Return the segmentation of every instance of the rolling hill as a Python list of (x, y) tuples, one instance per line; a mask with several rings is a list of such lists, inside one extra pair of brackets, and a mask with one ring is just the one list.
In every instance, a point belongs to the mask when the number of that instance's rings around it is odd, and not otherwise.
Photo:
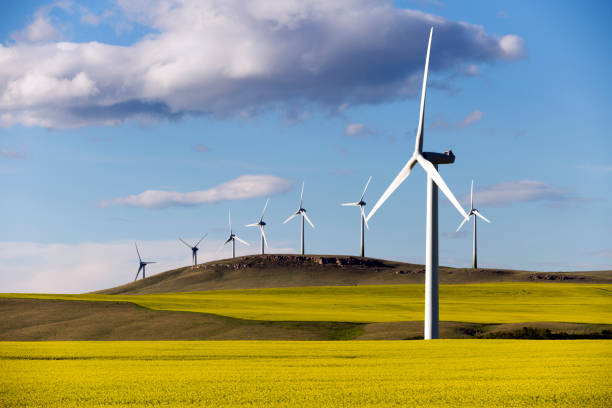
[[(102, 294), (142, 294), (242, 289), (321, 286), (386, 285), (397, 284), (423, 283), (425, 272), (424, 265), (406, 263), (370, 258), (330, 255), (308, 255), (303, 257), (296, 255), (251, 255), (236, 258), (216, 261), (176, 269), (150, 276), (146, 279), (128, 283), (120, 286), (95, 292)], [(442, 266), (439, 270), (440, 283), (449, 284), (504, 282), (545, 282), (612, 283), (612, 271), (564, 272), (543, 272), (482, 268), (477, 269), (465, 268), (454, 268)]]
[[(87, 294), (0, 294), (0, 340), (165, 340), (248, 339), (276, 340), (409, 339), (422, 336), (424, 266), (369, 258), (327, 255), (265, 255), (223, 260), (168, 271), (117, 287)], [(612, 292), (607, 284), (612, 283), (612, 271), (572, 272), (540, 272), (494, 269), (477, 269), (440, 267), (441, 291), (441, 336), (447, 338), (485, 337), (572, 338), (605, 338), (612, 336)]]

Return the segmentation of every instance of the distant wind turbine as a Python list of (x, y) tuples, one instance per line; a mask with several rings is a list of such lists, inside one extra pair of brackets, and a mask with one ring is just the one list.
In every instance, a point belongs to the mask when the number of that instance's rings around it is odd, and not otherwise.
[(439, 164), (449, 164), (454, 162), (456, 156), (450, 151), (442, 153), (423, 152), (423, 136), (426, 89), (431, 44), (433, 31), (433, 26), (430, 31), (423, 79), (419, 121), (416, 138), (414, 152), (406, 164), (383, 194), (367, 216), (366, 221), (369, 221), (380, 207), (408, 176), (417, 163), (427, 172), (427, 210), (426, 233), (426, 274), (424, 339), (433, 339), (439, 337), (439, 291), (438, 268), (438, 190), (439, 187), (461, 215), (467, 220), (468, 216), (436, 169)]
[(225, 242), (221, 245), (217, 251), (218, 253), (227, 243), (232, 242), (232, 258), (235, 258), (235, 241), (237, 240), (242, 243), (248, 246), (250, 245), (250, 244), (236, 236), (233, 232), (231, 224), (231, 210), (229, 210), (229, 236)]
[(309, 223), (312, 228), (315, 227), (306, 214), (306, 209), (303, 208), (303, 203), (304, 181), (302, 187), (300, 198), (300, 202), (298, 210), (283, 222), (286, 223), (295, 217), (301, 214), (301, 253), (302, 257), (305, 253), (304, 224), (304, 218)]
[(265, 213), (267, 206), (269, 202), (269, 199), (267, 199), (259, 221), (257, 223), (247, 224), (246, 227), (258, 227), (260, 228), (261, 236), (261, 252), (262, 256), (265, 253), (264, 248), (264, 244), (267, 248), (268, 244), (265, 235), (264, 228), (266, 224), (263, 220), (263, 217)]
[(365, 256), (364, 245), (364, 224), (369, 229), (366, 219), (364, 208), (366, 204), (363, 200), (367, 189), (372, 177), (370, 176), (366, 184), (360, 199), (358, 202), (352, 203), (344, 203), (340, 205), (345, 206), (353, 206), (360, 207), (360, 215), (361, 235), (361, 239), (360, 256), (363, 257)]
[(193, 246), (190, 245), (181, 238), (178, 239), (189, 248), (192, 250), (192, 257), (194, 266), (197, 265), (197, 258), (198, 246), (201, 242), (208, 234), (206, 234)]
[[(471, 184), (470, 203), (470, 211), (468, 214), (469, 217), (474, 216), (473, 235), (473, 267), (475, 270), (478, 266), (477, 265), (477, 217), (481, 218), (488, 223), (491, 223), (487, 218), (480, 214), (478, 210), (474, 208), (473, 199), (473, 188), (474, 182), (473, 179)], [(464, 219), (461, 223), (457, 229), (457, 233), (461, 228), (469, 219)]]
[(135, 241), (135, 245), (139, 260), (140, 264), (136, 275), (135, 280), (136, 281), (141, 270), (142, 270), (142, 279), (144, 279), (146, 278), (145, 273), (146, 265), (154, 263), (157, 263), (155, 262), (144, 262), (141, 257), (136, 243)]

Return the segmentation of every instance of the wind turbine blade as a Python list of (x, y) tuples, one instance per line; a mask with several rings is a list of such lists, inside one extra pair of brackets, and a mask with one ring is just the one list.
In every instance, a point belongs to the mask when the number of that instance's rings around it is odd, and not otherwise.
[(357, 206), (360, 204), (356, 203), (345, 203), (341, 204), (341, 206)]
[(263, 226), (260, 226), (262, 236), (266, 247), (268, 247), (268, 245), (264, 230)]
[(473, 202), (473, 188), (474, 182), (472, 179), (471, 185), (470, 202), (470, 208), (471, 210), (474, 209)]
[(298, 213), (295, 213), (293, 214), (283, 222), (285, 224), (292, 219), (298, 215)]
[(138, 269), (137, 273), (134, 280), (135, 281), (137, 280), (138, 276), (139, 275), (142, 268), (143, 268), (141, 264)]
[(136, 243), (135, 241), (135, 245), (139, 260), (140, 261), (142, 262), (141, 257)]
[(229, 218), (229, 223), (230, 235), (232, 231), (231, 222), (231, 210), (232, 209), (228, 210)]
[(430, 32), (427, 51), (426, 58), (423, 81), (422, 88), (420, 111), (419, 121), (416, 140), (415, 145), (415, 153), (422, 153), (423, 139), (424, 113), (425, 108), (426, 90), (430, 53), (433, 31), (433, 27), (431, 27)]
[(302, 206), (303, 198), (304, 186), (304, 182), (305, 184), (304, 180), (303, 183), (300, 196), (300, 209)]
[(219, 253), (224, 246), (230, 241), (228, 240), (226, 241), (222, 244), (221, 245), (217, 250), (216, 253)]
[(388, 198), (399, 186), (408, 176), (416, 163), (417, 159), (413, 155), (408, 161), (396, 177), (383, 194), (379, 199), (366, 218), (368, 222), (371, 218), (381, 206)]
[(464, 218), (458, 227), (456, 231), (457, 233), (461, 228), (467, 221), (466, 219), (465, 219)]
[(478, 210), (475, 210), (473, 211), (475, 215), (479, 217), (488, 223), (490, 223), (492, 222), (478, 212)]
[(313, 224), (308, 217), (305, 212), (302, 212), (302, 215), (311, 226), (313, 228), (315, 228)]
[(181, 238), (178, 239), (183, 243), (189, 248), (191, 249), (192, 247), (186, 242)]
[(145, 264), (149, 264), (158, 263), (155, 261), (151, 261), (153, 262), (145, 262)]
[(208, 233), (206, 233), (197, 243), (194, 247), (197, 247), (202, 241), (204, 239), (207, 237)]
[(253, 224), (248, 224), (244, 226), (246, 227), (255, 227), (260, 225), (257, 223), (251, 223)]
[(222, 244), (224, 245), (230, 242), (231, 242), (232, 238), (231, 234), (230, 237)]
[(236, 236), (234, 238), (238, 241), (248, 246), (249, 246), (251, 245), (247, 242), (243, 240)]
[(469, 217), (443, 179), (435, 168), (434, 165), (419, 154), (416, 156), (419, 163), (433, 180), (441, 191), (444, 193), (449, 200), (466, 220), (469, 220)]
[(263, 217), (267, 208), (267, 206), (269, 202), (269, 197), (266, 201), (265, 206), (264, 206), (260, 220), (261, 222), (263, 219)]
[(367, 221), (363, 206), (360, 207), (362, 217), (367, 228), (369, 231), (369, 226)]
[(360, 199), (359, 201), (362, 201), (365, 195), (367, 189), (372, 178), (372, 176), (370, 176), (366, 184)]

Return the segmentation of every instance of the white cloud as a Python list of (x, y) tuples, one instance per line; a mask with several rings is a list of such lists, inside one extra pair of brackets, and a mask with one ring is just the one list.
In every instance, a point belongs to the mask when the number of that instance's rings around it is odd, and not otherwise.
[(522, 58), (525, 54), (524, 40), (522, 38), (515, 35), (507, 35), (502, 37), (499, 41), (499, 45), (503, 52), (505, 58), (510, 59), (518, 59)]
[[(133, 281), (138, 267), (138, 258), (132, 241), (116, 241), (102, 243), (50, 244), (31, 242), (0, 242), (0, 286), (3, 292), (80, 293), (104, 289)], [(177, 240), (161, 240), (159, 241), (137, 241), (143, 259), (158, 262), (147, 266), (147, 276), (191, 264), (191, 251), (187, 250), (184, 245)], [(200, 263), (231, 256), (231, 250), (226, 248), (218, 253), (216, 251), (223, 241), (206, 239), (200, 245), (198, 257)], [(255, 253), (258, 248), (236, 245), (237, 256)], [(295, 253), (292, 248), (270, 248), (268, 253)], [(191, 237), (189, 241), (196, 241), (200, 238)]]
[(349, 137), (356, 138), (362, 138), (364, 137), (365, 125), (361, 123), (350, 123), (345, 126), (344, 134)]
[[(531, 202), (542, 201), (552, 203), (572, 202), (581, 200), (571, 195), (568, 190), (553, 187), (546, 183), (532, 180), (521, 180), (501, 183), (477, 188), (474, 192), (474, 200), (477, 205), (504, 206), (522, 202)], [(461, 201), (466, 204), (469, 203), (469, 194), (462, 196)]]
[(101, 203), (102, 206), (114, 205), (119, 204), (136, 207), (155, 208), (174, 206), (186, 206), (220, 202), (230, 200), (241, 200), (259, 197), (263, 197), (289, 190), (293, 184), (291, 180), (269, 175), (243, 175), (210, 189), (190, 192), (163, 191), (159, 190), (148, 190), (138, 194), (106, 200)]
[(458, 127), (466, 127), (471, 124), (480, 121), (483, 115), (483, 112), (477, 109), (476, 109), (465, 117), (458, 125)]
[(33, 21), (24, 28), (24, 29), (11, 33), (11, 38), (17, 42), (26, 43), (40, 43), (60, 40), (63, 37), (60, 31), (55, 27), (50, 18), (50, 12), (55, 8), (60, 8), (66, 10), (70, 8), (70, 3), (65, 1), (59, 1), (40, 8), (35, 12)]
[[(392, 1), (362, 0), (308, 0), (276, 2), (261, 0), (246, 2), (235, 0), (161, 0), (149, 2), (120, 0), (116, 18), (144, 25), (152, 32), (130, 46), (121, 46), (92, 42), (83, 43), (53, 42), (60, 37), (44, 12), (36, 14), (41, 18), (18, 35), (34, 43), (0, 44), (0, 126), (11, 126), (16, 124), (61, 128), (95, 124), (113, 125), (129, 120), (176, 119), (187, 113), (248, 117), (269, 109), (302, 112), (305, 105), (335, 112), (341, 106), (377, 103), (415, 95), (419, 85), (428, 28), (435, 25), (432, 74), (442, 71), (459, 72), (461, 67), (520, 57), (524, 53), (523, 40), (515, 35), (498, 37), (486, 33), (482, 26), (447, 20), (441, 17), (416, 11), (395, 8)], [(97, 23), (95, 16), (84, 18), (89, 23)], [(56, 93), (60, 96), (57, 100), (50, 97)]]

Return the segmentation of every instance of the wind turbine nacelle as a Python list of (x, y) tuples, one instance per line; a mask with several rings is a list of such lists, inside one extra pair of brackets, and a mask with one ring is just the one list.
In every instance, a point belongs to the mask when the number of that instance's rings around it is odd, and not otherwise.
[(265, 226), (267, 224), (263, 221), (262, 221), (258, 224), (261, 226)]
[(433, 164), (450, 164), (455, 162), (455, 156), (451, 149), (443, 153), (431, 152), (422, 152), (422, 156)]

